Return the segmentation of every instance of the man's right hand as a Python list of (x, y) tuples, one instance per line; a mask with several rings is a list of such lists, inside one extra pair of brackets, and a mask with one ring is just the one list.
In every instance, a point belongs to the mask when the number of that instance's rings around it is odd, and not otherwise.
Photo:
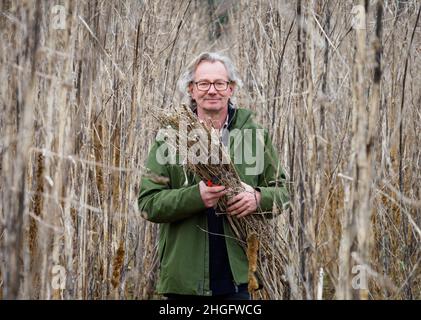
[(199, 184), (200, 194), (202, 199), (207, 209), (215, 206), (217, 203), (220, 197), (221, 197), (227, 193), (227, 191), (224, 186), (219, 186), (209, 187), (202, 181), (201, 180)]

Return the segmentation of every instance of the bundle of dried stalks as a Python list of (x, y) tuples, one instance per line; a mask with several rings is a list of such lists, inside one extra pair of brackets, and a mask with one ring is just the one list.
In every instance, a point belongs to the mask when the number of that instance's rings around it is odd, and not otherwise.
[[(185, 105), (183, 105), (170, 114), (164, 113), (158, 113), (155, 116), (162, 125), (168, 129), (175, 129), (166, 133), (166, 142), (173, 151), (178, 151), (180, 161), (185, 165), (186, 169), (194, 173), (204, 181), (210, 181), (214, 184), (225, 186), (230, 192), (218, 202), (218, 208), (220, 212), (226, 212), (226, 203), (229, 198), (245, 190), (224, 146), (220, 142), (218, 131), (214, 128), (199, 120), (195, 114)], [(173, 137), (167, 137), (170, 133)], [(192, 152), (194, 147), (194, 153)]]
[[(204, 181), (210, 181), (226, 187), (228, 191), (227, 195), (221, 198), (218, 203), (217, 214), (225, 214), (228, 199), (246, 190), (244, 187), (226, 149), (221, 142), (218, 130), (199, 119), (185, 104), (170, 113), (159, 112), (153, 115), (164, 128), (171, 129), (172, 136), (165, 139), (169, 148), (177, 152), (187, 170), (194, 173)], [(265, 213), (259, 212), (240, 219), (234, 218), (229, 215), (226, 215), (234, 233), (247, 254), (249, 262), (249, 289), (251, 293), (258, 289), (256, 276), (264, 287), (262, 295), (270, 299), (279, 296), (279, 292), (283, 291), (284, 283), (281, 277), (283, 273), (281, 267), (285, 265), (286, 259), (282, 252), (283, 245), (278, 243), (280, 239), (274, 234), (273, 226), (265, 217)], [(181, 147), (182, 142), (186, 144), (187, 148)], [(198, 162), (196, 156), (199, 157), (205, 155)], [(192, 155), (192, 147), (196, 151)]]

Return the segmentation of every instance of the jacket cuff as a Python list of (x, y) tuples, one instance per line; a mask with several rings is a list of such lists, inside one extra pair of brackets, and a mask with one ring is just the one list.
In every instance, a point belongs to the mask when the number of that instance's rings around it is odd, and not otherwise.
[(187, 203), (186, 204), (189, 209), (189, 211), (193, 212), (206, 210), (206, 207), (201, 197), (200, 192), (199, 184), (195, 184), (187, 189), (186, 192), (186, 196), (185, 198)]
[(267, 211), (271, 211), (273, 208), (273, 201), (274, 203), (273, 194), (265, 187), (256, 187), (255, 190), (259, 191), (261, 196), (260, 202), (259, 205), (260, 209), (264, 212)]

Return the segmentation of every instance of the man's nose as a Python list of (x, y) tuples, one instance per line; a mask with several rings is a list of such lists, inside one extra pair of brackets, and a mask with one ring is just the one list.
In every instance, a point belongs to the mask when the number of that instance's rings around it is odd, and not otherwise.
[(208, 89), (208, 94), (215, 94), (217, 93), (217, 89), (216, 91), (214, 84), (211, 84), (209, 90)]

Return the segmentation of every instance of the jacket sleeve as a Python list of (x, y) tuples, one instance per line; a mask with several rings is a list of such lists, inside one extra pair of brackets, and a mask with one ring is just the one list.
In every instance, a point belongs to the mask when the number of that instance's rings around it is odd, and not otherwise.
[(161, 177), (168, 178), (168, 182), (159, 182), (147, 175), (142, 175), (138, 202), (138, 206), (142, 216), (147, 220), (158, 223), (168, 223), (187, 218), (206, 209), (200, 195), (199, 184), (175, 189), (171, 189), (171, 175), (169, 171), (169, 165), (163, 165), (158, 163), (156, 156), (159, 145), (155, 142), (149, 154), (146, 166), (150, 173)]
[(271, 212), (274, 204), (281, 209), (286, 209), (289, 205), (289, 193), (286, 184), (286, 179), (284, 171), (281, 167), (280, 162), (269, 135), (265, 129), (265, 141), (264, 164), (263, 172), (259, 175), (258, 181), (258, 185), (255, 189), (261, 192), (260, 211), (265, 212)]

